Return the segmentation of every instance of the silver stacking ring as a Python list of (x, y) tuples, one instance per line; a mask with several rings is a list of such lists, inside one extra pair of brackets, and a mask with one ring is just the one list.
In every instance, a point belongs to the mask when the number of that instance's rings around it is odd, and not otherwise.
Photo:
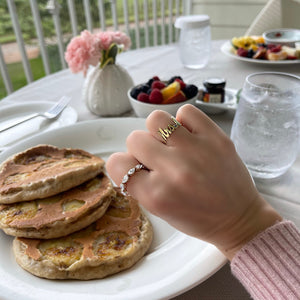
[(137, 172), (143, 169), (147, 169), (146, 168), (143, 164), (137, 164), (136, 166), (130, 169), (129, 170), (124, 176), (120, 185), (121, 192), (125, 195), (129, 195), (127, 191), (127, 184), (130, 178), (131, 177)]

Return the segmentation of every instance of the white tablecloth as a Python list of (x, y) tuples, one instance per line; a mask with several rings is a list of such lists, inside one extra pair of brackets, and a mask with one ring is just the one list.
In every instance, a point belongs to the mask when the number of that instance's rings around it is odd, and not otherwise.
[[(127, 69), (136, 83), (146, 82), (152, 76), (157, 75), (164, 80), (179, 74), (186, 81), (200, 86), (204, 79), (211, 76), (225, 77), (227, 84), (227, 88), (240, 89), (247, 75), (254, 72), (269, 71), (287, 72), (300, 76), (300, 64), (292, 65), (267, 65), (244, 62), (230, 58), (220, 52), (220, 48), (224, 41), (213, 41), (212, 46), (212, 54), (208, 66), (200, 70), (187, 69), (180, 63), (176, 45), (161, 46), (130, 51), (120, 54), (117, 58), (117, 62)], [(78, 121), (95, 119), (99, 117), (91, 114), (86, 107), (81, 98), (81, 90), (84, 79), (82, 74), (73, 74), (67, 69), (43, 78), (17, 91), (0, 101), (1, 106), (8, 105), (13, 102), (39, 101), (44, 100), (55, 101), (64, 95), (70, 95), (72, 99), (71, 105), (75, 108), (78, 114)], [(256, 185), (265, 198), (285, 217), (293, 221), (300, 229), (300, 156), (288, 172), (279, 178), (272, 180), (256, 181)], [(176, 297), (177, 300), (198, 299), (221, 299), (251, 299), (246, 291), (231, 274), (229, 265), (226, 265), (206, 281), (187, 292)], [(234, 112), (227, 112), (220, 115), (211, 115), (212, 119), (223, 128), (225, 132), (229, 135)]]

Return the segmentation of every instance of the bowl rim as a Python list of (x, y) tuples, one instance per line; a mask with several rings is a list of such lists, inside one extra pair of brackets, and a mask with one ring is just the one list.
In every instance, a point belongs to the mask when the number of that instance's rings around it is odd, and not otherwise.
[[(283, 43), (284, 42), (295, 42), (300, 41), (300, 31), (299, 29), (291, 28), (280, 28), (276, 29), (272, 29), (264, 32), (262, 35), (266, 42), (267, 41), (271, 41)], [(276, 32), (287, 32), (289, 31), (299, 33), (299, 38), (289, 39), (281, 39), (271, 38), (267, 36), (270, 34)]]

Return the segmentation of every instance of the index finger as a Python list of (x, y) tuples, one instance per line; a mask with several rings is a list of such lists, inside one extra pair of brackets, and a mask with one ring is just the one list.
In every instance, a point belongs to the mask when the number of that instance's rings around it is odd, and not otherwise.
[(212, 134), (220, 134), (225, 135), (225, 134), (222, 129), (205, 114), (201, 110), (190, 104), (188, 104), (181, 106), (178, 110), (176, 115), (176, 119), (187, 129), (192, 133), (197, 134), (202, 134), (206, 132), (210, 132)]

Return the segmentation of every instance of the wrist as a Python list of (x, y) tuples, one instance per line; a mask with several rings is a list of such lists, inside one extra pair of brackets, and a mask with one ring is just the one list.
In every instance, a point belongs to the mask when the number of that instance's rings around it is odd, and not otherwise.
[(256, 201), (245, 213), (238, 221), (233, 224), (231, 228), (225, 233), (228, 238), (222, 245), (217, 246), (222, 253), (231, 261), (237, 251), (238, 251), (258, 234), (273, 225), (277, 222), (282, 221), (282, 217), (266, 202), (261, 198), (260, 201)]

